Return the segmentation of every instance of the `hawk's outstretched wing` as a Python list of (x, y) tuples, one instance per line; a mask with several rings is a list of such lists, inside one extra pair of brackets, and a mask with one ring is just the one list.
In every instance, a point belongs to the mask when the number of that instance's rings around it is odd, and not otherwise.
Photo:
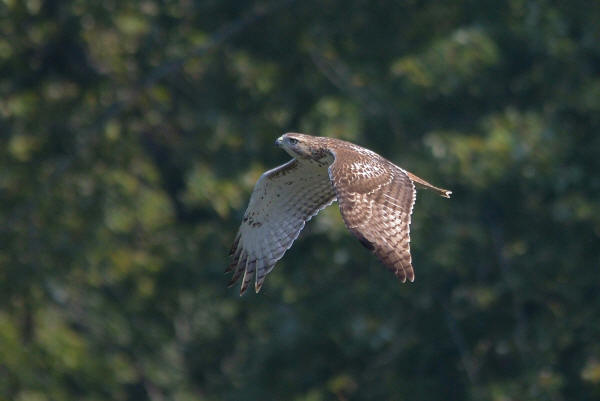
[(335, 190), (343, 219), (348, 228), (364, 246), (373, 251), (386, 267), (392, 271), (402, 282), (414, 280), (414, 272), (411, 261), (410, 246), (410, 226), (412, 209), (416, 198), (415, 186), (406, 172), (378, 155), (365, 149), (356, 150), (346, 147), (335, 150), (335, 161), (329, 168), (331, 180)]
[(245, 292), (255, 272), (255, 291), (259, 291), (266, 276), (272, 269), (274, 265), (291, 246), (308, 220), (335, 200), (335, 193), (329, 178), (327, 166), (321, 166), (315, 163), (298, 163), (295, 158), (287, 163), (264, 173), (255, 185), (248, 207), (230, 253), (233, 259), (227, 271), (233, 271), (233, 276), (229, 284), (232, 285), (243, 275), (240, 294)]

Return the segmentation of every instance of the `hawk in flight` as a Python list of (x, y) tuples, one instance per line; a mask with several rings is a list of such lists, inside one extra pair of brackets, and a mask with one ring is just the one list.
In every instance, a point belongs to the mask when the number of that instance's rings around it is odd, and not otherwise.
[(246, 211), (230, 252), (232, 260), (226, 272), (233, 272), (230, 287), (243, 275), (240, 294), (244, 294), (254, 275), (255, 279), (255, 291), (259, 292), (266, 276), (298, 236), (307, 221), (334, 201), (338, 201), (343, 221), (352, 234), (367, 248), (373, 252), (387, 268), (393, 272), (400, 281), (414, 281), (414, 271), (411, 263), (410, 244), (410, 229), (411, 215), (416, 196), (415, 183), (438, 192), (449, 199), (451, 191), (439, 188), (401, 168), (374, 152), (343, 140), (295, 133), (287, 133), (276, 140), (276, 144), (292, 156), (292, 160), (262, 174), (255, 186)]

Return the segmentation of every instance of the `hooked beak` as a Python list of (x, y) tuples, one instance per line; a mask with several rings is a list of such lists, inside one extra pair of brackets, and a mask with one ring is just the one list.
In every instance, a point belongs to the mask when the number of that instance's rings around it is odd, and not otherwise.
[(282, 137), (278, 137), (280, 138), (276, 139), (275, 144), (276, 146), (281, 147), (282, 145), (283, 140)]

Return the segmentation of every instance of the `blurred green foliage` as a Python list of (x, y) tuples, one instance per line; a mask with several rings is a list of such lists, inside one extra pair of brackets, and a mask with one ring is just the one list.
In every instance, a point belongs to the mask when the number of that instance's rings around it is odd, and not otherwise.
[[(591, 400), (600, 398), (600, 3), (595, 1), (340, 1), (204, 1), (150, 0), (112, 1), (4, 0), (0, 8), (0, 400), (296, 400)], [(255, 181), (262, 172), (289, 159), (272, 142), (286, 130), (346, 138), (373, 149), (433, 183), (454, 190), (453, 200), (420, 191), (413, 222), (412, 245), (417, 281), (402, 286), (345, 230), (335, 206), (315, 218), (270, 276), (259, 295), (237, 296), (238, 290), (225, 288), (226, 256)]]

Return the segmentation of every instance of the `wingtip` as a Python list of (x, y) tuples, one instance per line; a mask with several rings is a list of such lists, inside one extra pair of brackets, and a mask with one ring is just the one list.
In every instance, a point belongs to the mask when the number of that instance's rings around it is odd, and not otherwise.
[(231, 247), (229, 252), (229, 256), (233, 256), (234, 254), (237, 250), (239, 244), (240, 238), (240, 236), (241, 235), (237, 234)]
[(406, 281), (406, 275), (403, 269), (401, 268), (398, 270), (397, 270), (395, 274), (397, 278), (400, 282), (405, 283)]
[(246, 274), (244, 274), (244, 279), (240, 287), (240, 297), (244, 295), (249, 287), (249, 281), (245, 280), (246, 278)]

